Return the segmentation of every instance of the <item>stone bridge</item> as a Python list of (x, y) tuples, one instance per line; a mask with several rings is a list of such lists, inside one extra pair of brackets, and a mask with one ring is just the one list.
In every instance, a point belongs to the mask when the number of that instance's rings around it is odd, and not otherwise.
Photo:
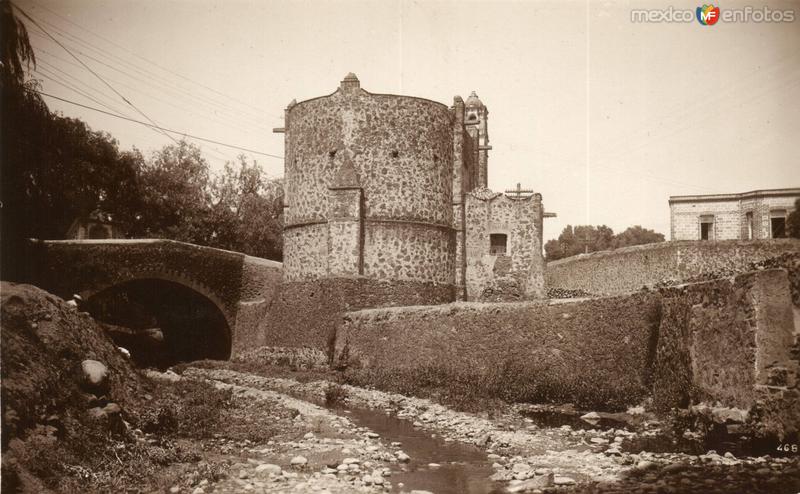
[[(156, 305), (167, 314), (188, 314), (188, 319), (214, 319), (212, 324), (213, 340), (205, 345), (211, 349), (210, 355), (192, 355), (226, 358), (251, 345), (258, 325), (263, 317), (282, 277), (282, 263), (250, 256), (240, 253), (169, 240), (153, 239), (115, 240), (79, 240), (34, 241), (30, 263), (30, 282), (64, 298), (79, 294), (90, 308), (94, 300), (101, 300), (115, 291), (125, 292), (124, 298), (137, 290), (144, 304)], [(192, 334), (191, 327), (182, 338), (194, 341), (184, 342), (184, 346), (198, 343), (210, 335)]]

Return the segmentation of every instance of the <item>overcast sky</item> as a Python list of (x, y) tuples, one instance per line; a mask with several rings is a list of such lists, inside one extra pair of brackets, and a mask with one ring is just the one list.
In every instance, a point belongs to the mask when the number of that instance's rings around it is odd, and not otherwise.
[[(545, 221), (545, 239), (556, 237), (565, 224), (607, 224), (617, 232), (636, 223), (669, 235), (669, 195), (735, 192), (800, 185), (800, 1), (724, 2), (723, 9), (747, 7), (794, 10), (797, 21), (790, 23), (636, 23), (631, 22), (631, 9), (695, 9), (699, 3), (676, 1), (620, 2), (605, 1), (425, 2), (403, 1), (357, 2), (301, 2), (222, 0), (13, 0), (120, 93), (161, 126), (278, 156), (283, 155), (283, 136), (270, 130), (283, 125), (283, 110), (292, 99), (302, 100), (333, 92), (345, 74), (353, 71), (366, 91), (420, 96), (451, 104), (455, 94), (466, 98), (474, 89), (490, 111), (489, 187), (497, 191), (512, 188), (519, 182), (542, 193), (545, 207), (559, 216)], [(41, 31), (28, 23), (44, 92), (138, 119), (144, 119)], [(48, 106), (112, 134), (125, 149), (135, 146), (147, 154), (171, 141), (161, 134), (133, 123), (46, 98)], [(197, 141), (215, 170), (240, 151)], [(272, 176), (282, 176), (282, 159), (246, 153), (258, 160)]]

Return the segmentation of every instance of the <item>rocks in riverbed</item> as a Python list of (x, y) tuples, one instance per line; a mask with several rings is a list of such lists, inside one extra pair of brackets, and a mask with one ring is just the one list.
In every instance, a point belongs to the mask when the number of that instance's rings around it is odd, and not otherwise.
[(291, 459), (290, 463), (292, 467), (293, 468), (297, 469), (301, 469), (305, 468), (308, 463), (308, 459), (303, 456), (296, 456)]
[(554, 476), (553, 479), (553, 484), (557, 486), (563, 486), (574, 485), (576, 482), (573, 478), (565, 476)]
[(255, 473), (259, 475), (278, 475), (282, 473), (282, 468), (278, 465), (266, 463), (258, 465), (255, 469)]

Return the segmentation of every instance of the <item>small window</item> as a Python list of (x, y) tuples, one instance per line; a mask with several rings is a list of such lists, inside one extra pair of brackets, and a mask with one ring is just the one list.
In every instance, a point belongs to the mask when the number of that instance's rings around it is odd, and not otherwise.
[(490, 234), (490, 255), (506, 255), (507, 251), (507, 234)]
[(700, 217), (700, 240), (713, 240), (714, 232), (714, 215), (704, 215)]
[(771, 238), (782, 238), (786, 237), (786, 210), (772, 210), (770, 215), (771, 227)]

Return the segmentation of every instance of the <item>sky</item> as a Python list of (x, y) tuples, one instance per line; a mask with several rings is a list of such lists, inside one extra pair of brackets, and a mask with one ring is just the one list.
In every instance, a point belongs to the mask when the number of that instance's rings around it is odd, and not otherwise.
[[(44, 28), (26, 21), (37, 58), (36, 76), (48, 94), (139, 120), (150, 119), (165, 128), (263, 153), (243, 152), (276, 178), (283, 174), (283, 135), (271, 131), (283, 125), (283, 111), (289, 103), (332, 93), (348, 71), (356, 73), (365, 91), (425, 97), (450, 105), (457, 94), (465, 98), (475, 90), (489, 110), (489, 187), (499, 192), (517, 185), (541, 192), (546, 210), (558, 215), (545, 220), (544, 239), (556, 238), (566, 224), (606, 224), (618, 232), (635, 224), (669, 235), (669, 195), (727, 193), (800, 185), (800, 1), (725, 1), (721, 9), (793, 10), (795, 22), (654, 23), (632, 22), (631, 9), (677, 9), (694, 11), (700, 3), (680, 1), (451, 1), (93, 0), (13, 0)], [(146, 154), (172, 142), (166, 135), (138, 124), (46, 97), (48, 107), (113, 135), (124, 149), (137, 148)], [(190, 138), (200, 146), (214, 171), (243, 153), (239, 150)]]

